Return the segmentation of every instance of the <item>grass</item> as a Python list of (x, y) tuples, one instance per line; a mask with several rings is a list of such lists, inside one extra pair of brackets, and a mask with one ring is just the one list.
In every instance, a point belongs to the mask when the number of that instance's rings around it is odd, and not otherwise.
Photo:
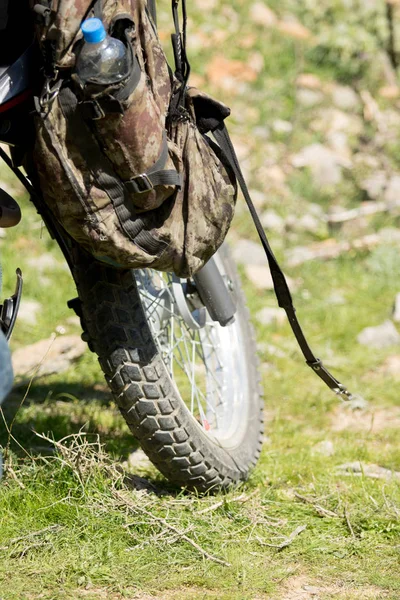
[[(390, 319), (393, 301), (400, 285), (398, 246), (384, 237), (373, 251), (350, 252), (332, 261), (312, 261), (286, 271), (299, 284), (294, 296), (299, 316), (315, 350), (340, 379), (369, 402), (368, 408), (357, 412), (341, 404), (305, 366), (288, 325), (261, 326), (255, 315), (266, 305), (275, 306), (273, 292), (256, 290), (241, 271), (257, 334), (265, 394), (266, 435), (261, 459), (248, 482), (224, 495), (198, 497), (171, 486), (148, 462), (131, 459), (140, 454), (105, 385), (95, 357), (88, 352), (65, 373), (37, 379), (29, 389), (17, 387), (3, 408), (8, 428), (15, 416), (11, 438), (0, 424), (0, 444), (7, 449), (8, 472), (0, 488), (0, 596), (3, 600), (193, 599), (278, 600), (399, 599), (400, 501), (398, 478), (371, 478), (368, 464), (400, 472), (398, 376), (385, 370), (388, 358), (399, 353), (397, 348), (374, 350), (358, 345), (356, 337), (363, 328)], [(282, 216), (305, 214), (311, 201), (326, 209), (337, 204), (348, 208), (358, 206), (363, 194), (352, 171), (334, 189), (318, 187), (309, 171), (292, 169), (290, 156), (312, 142), (326, 143), (328, 124), (317, 132), (313, 124), (319, 110), (331, 107), (332, 100), (326, 91), (320, 108), (298, 105), (296, 80), (301, 73), (314, 73), (326, 85), (345, 81), (375, 93), (381, 111), (398, 109), (397, 101), (381, 100), (376, 92), (386, 81), (376, 64), (352, 54), (352, 40), (344, 39), (342, 51), (334, 45), (328, 55), (317, 39), (322, 11), (339, 6), (340, 2), (295, 3), (291, 0), (269, 3), (281, 19), (293, 13), (312, 30), (313, 39), (302, 41), (271, 28), (256, 27), (249, 18), (249, 5), (238, 0), (231, 3), (212, 2), (206, 11), (200, 1), (190, 6), (193, 69), (208, 90), (234, 107), (230, 130), (246, 156), (244, 165), (253, 189), (264, 193), (263, 209), (272, 207)], [(76, 294), (59, 252), (13, 179), (2, 171), (2, 180), (21, 200), (24, 217), (21, 225), (0, 238), (0, 253), (7, 293), (12, 290), (14, 269), (19, 265), (25, 274), (25, 298), (41, 304), (35, 324), (19, 321), (13, 341), (13, 349), (46, 338), (60, 325), (69, 333), (80, 332), (65, 302)], [(210, 81), (210, 65), (221, 37), (225, 57), (251, 65), (257, 52), (265, 59), (257, 80), (233, 90)], [(362, 134), (348, 138), (352, 153), (379, 154), (394, 171), (399, 148), (393, 138), (376, 140), (376, 123), (363, 121)], [(323, 227), (316, 235), (302, 231), (270, 232), (273, 246), (284, 263), (287, 249), (326, 239), (333, 234)], [(245, 208), (239, 204), (230, 244), (242, 237), (257, 239)], [(398, 217), (379, 216), (365, 224), (366, 233), (399, 226)], [(171, 23), (167, 3), (162, 2), (159, 23), (165, 40)], [(276, 134), (272, 125), (277, 118), (292, 122), (292, 134)], [(354, 474), (337, 467), (360, 461), (366, 470)], [(284, 183), (277, 185), (268, 168), (280, 166)], [(349, 116), (363, 118), (362, 104)], [(350, 27), (364, 28), (361, 12), (358, 26), (349, 18)], [(336, 24), (327, 18), (325, 26), (335, 33)], [(350, 234), (338, 231), (335, 238), (344, 240)], [(332, 293), (343, 300), (332, 302)]]

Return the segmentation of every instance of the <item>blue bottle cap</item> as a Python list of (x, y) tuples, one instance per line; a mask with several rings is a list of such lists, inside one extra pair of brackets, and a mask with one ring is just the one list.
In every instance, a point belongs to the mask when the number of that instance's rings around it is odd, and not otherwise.
[(106, 37), (106, 31), (102, 22), (99, 18), (89, 18), (82, 23), (81, 28), (85, 41), (89, 43), (99, 43), (103, 41)]

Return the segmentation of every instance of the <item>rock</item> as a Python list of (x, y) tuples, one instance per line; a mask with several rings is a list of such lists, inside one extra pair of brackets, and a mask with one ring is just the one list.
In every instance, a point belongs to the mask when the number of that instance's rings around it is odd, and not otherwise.
[(299, 88), (296, 93), (297, 100), (300, 105), (307, 108), (315, 106), (322, 103), (324, 99), (324, 94), (321, 92), (314, 89)]
[(341, 156), (331, 149), (319, 143), (314, 143), (304, 148), (297, 154), (292, 157), (292, 165), (297, 168), (309, 167), (315, 184), (321, 186), (335, 185), (341, 182), (342, 178), (342, 167), (351, 168), (352, 165), (350, 161)]
[[(274, 288), (271, 274), (268, 266), (258, 265), (253, 264), (251, 265), (246, 265), (245, 270), (246, 276), (257, 289), (264, 290), (273, 290)], [(265, 257), (264, 260), (265, 263)]]
[(384, 197), (385, 202), (390, 206), (400, 206), (400, 175), (393, 175), (389, 180), (387, 186), (385, 190)]
[(372, 173), (364, 179), (360, 181), (359, 185), (361, 189), (365, 191), (371, 199), (376, 200), (382, 197), (384, 191), (387, 185), (387, 175), (385, 171), (380, 170)]
[(315, 445), (312, 450), (313, 455), (314, 454), (318, 454), (327, 457), (333, 456), (335, 452), (333, 443), (331, 441), (327, 440), (323, 440)]
[(393, 315), (392, 317), (394, 322), (399, 323), (400, 323), (400, 293), (397, 293), (396, 296), (394, 305), (393, 310)]
[(386, 375), (388, 375), (398, 379), (400, 378), (400, 355), (393, 355), (388, 357), (387, 357), (382, 366), (380, 371)]
[(60, 263), (52, 254), (48, 253), (44, 253), (37, 256), (27, 258), (26, 261), (28, 265), (40, 271), (49, 270), (53, 270), (62, 267)]
[(386, 376), (388, 376), (398, 380), (400, 379), (400, 355), (393, 355), (386, 358), (379, 370), (380, 373)]
[(326, 299), (326, 303), (333, 305), (342, 305), (346, 304), (346, 299), (343, 293), (339, 291), (333, 291)]
[(283, 232), (285, 228), (285, 223), (284, 219), (273, 210), (269, 209), (262, 214), (260, 218), (263, 227), (269, 230), (279, 233)]
[(305, 585), (304, 585), (302, 589), (306, 592), (310, 594), (312, 595), (310, 596), (315, 596), (321, 593), (322, 589), (315, 586)]
[(354, 110), (358, 109), (360, 105), (360, 101), (358, 96), (352, 88), (348, 86), (335, 85), (331, 91), (332, 97), (333, 102), (337, 108), (344, 110)]
[(369, 402), (364, 398), (360, 395), (356, 394), (352, 395), (350, 400), (346, 401), (347, 406), (354, 412), (359, 411), (366, 411), (369, 407)]
[(57, 337), (54, 336), (48, 339), (42, 340), (32, 345), (17, 349), (12, 356), (14, 372), (16, 377), (20, 376), (25, 378), (49, 375), (62, 372), (68, 369), (72, 363), (82, 356), (86, 349), (86, 345), (79, 336), (75, 335)]
[[(255, 264), (251, 264), (245, 266), (245, 272), (247, 277), (250, 281), (257, 289), (264, 290), (274, 290), (273, 282), (269, 267), (267, 264), (261, 265)], [(286, 280), (292, 292), (298, 290), (298, 281), (286, 276)], [(264, 264), (266, 260), (264, 257)]]
[(262, 2), (255, 2), (250, 9), (250, 19), (256, 24), (266, 27), (270, 27), (275, 25), (278, 20), (276, 14)]
[(307, 246), (300, 246), (292, 248), (286, 252), (287, 265), (291, 267), (297, 266), (307, 261), (316, 259), (327, 260), (336, 258), (343, 254), (347, 253), (351, 250), (370, 250), (380, 244), (382, 240), (381, 235), (375, 234), (369, 234), (362, 237), (348, 241), (343, 241), (339, 242), (334, 239), (330, 238), (320, 242), (315, 242)]
[(69, 325), (76, 327), (81, 327), (81, 325), (80, 318), (76, 315), (72, 315), (66, 319), (66, 323)]
[(286, 256), (287, 264), (290, 266), (297, 266), (306, 262), (312, 260), (317, 257), (312, 247), (306, 246), (297, 246), (287, 251)]
[(357, 337), (357, 341), (361, 344), (372, 348), (383, 349), (391, 346), (400, 344), (400, 335), (392, 321), (388, 320), (378, 326), (365, 328)]
[(330, 148), (336, 153), (347, 161), (351, 161), (352, 156), (352, 152), (350, 147), (347, 133), (340, 131), (332, 131), (327, 134), (326, 138)]
[(130, 454), (126, 462), (123, 466), (129, 469), (147, 469), (151, 464), (149, 459), (142, 449), (139, 447), (136, 451)]
[(389, 85), (383, 87), (379, 89), (379, 95), (384, 98), (390, 100), (398, 98), (400, 95), (400, 88), (396, 85)]
[(277, 119), (272, 124), (272, 129), (277, 133), (283, 134), (287, 134), (291, 133), (293, 129), (293, 124), (288, 121)]
[(256, 314), (257, 321), (263, 325), (281, 325), (285, 323), (287, 319), (285, 311), (281, 308), (277, 307), (265, 307)]
[(352, 135), (356, 136), (362, 133), (364, 129), (364, 125), (363, 121), (359, 116), (347, 114), (347, 113), (336, 108), (321, 108), (318, 112), (317, 118), (311, 123), (311, 128), (315, 131), (322, 132), (325, 136), (329, 132), (340, 131), (344, 132), (348, 135)]
[(324, 86), (320, 78), (313, 74), (308, 73), (304, 73), (297, 76), (296, 84), (301, 87), (312, 89), (320, 89)]
[(260, 243), (249, 240), (243, 239), (239, 239), (234, 245), (232, 251), (233, 257), (236, 262), (240, 264), (259, 265), (266, 266), (266, 256), (264, 251)]
[(289, 217), (286, 221), (286, 225), (288, 228), (296, 231), (313, 233), (314, 234), (318, 233), (321, 229), (321, 222), (314, 216), (310, 214), (305, 214), (298, 218), (293, 215)]
[(42, 310), (42, 305), (38, 302), (34, 300), (30, 300), (25, 298), (22, 298), (18, 314), (18, 319), (28, 325), (35, 325), (37, 322), (37, 316), (40, 310)]
[(254, 189), (250, 190), (250, 195), (256, 208), (259, 210), (263, 209), (266, 204), (268, 199), (265, 193), (258, 190)]
[(395, 480), (400, 481), (400, 472), (393, 471), (375, 464), (365, 464), (358, 461), (347, 463), (338, 466), (336, 470), (345, 475), (349, 475), (364, 476), (376, 479), (391, 480)]
[(326, 220), (325, 214), (324, 210), (322, 206), (316, 203), (309, 203), (308, 206), (307, 204), (309, 213), (315, 216), (321, 220)]
[(297, 40), (305, 41), (311, 39), (313, 33), (307, 28), (297, 21), (292, 17), (291, 17), (286, 20), (280, 21), (277, 25), (277, 27), (282, 34)]
[(257, 347), (258, 352), (263, 353), (265, 353), (272, 357), (281, 358), (286, 358), (287, 354), (281, 349), (276, 346), (267, 343), (262, 341), (263, 342), (258, 342)]
[(395, 228), (389, 227), (380, 230), (380, 235), (382, 240), (384, 240), (386, 244), (400, 244), (400, 230)]

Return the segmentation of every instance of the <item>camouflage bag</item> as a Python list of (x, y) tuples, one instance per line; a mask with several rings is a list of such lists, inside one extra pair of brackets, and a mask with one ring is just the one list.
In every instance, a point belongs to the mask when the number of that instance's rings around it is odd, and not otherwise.
[[(176, 67), (173, 75), (158, 38), (152, 14), (145, 0), (42, 0), (31, 5), (37, 16), (37, 34), (44, 59), (46, 79), (41, 97), (37, 99), (36, 136), (34, 159), (45, 201), (66, 231), (83, 247), (97, 258), (118, 267), (131, 268), (150, 267), (188, 277), (200, 269), (222, 244), (232, 220), (237, 194), (235, 176), (223, 152), (206, 134), (231, 113), (227, 107), (187, 85), (190, 69), (185, 50), (186, 9), (183, 2), (184, 28), (182, 34), (179, 24), (179, 0), (172, 0), (176, 33), (172, 36)], [(81, 22), (92, 16), (100, 17), (110, 35), (123, 41), (130, 53), (132, 69), (123, 81), (104, 86), (94, 79), (82, 84), (75, 70), (76, 59), (82, 46)]]

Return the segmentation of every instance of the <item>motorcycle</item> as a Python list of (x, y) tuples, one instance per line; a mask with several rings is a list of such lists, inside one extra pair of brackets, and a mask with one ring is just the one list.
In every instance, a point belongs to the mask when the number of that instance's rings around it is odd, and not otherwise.
[[(48, 94), (41, 92), (42, 80), (40, 59), (34, 41), (11, 63), (0, 69), (0, 143), (10, 146), (11, 157), (0, 147), (0, 157), (13, 171), (29, 192), (30, 198), (52, 237), (59, 245), (68, 264), (77, 289), (77, 296), (67, 304), (80, 317), (84, 339), (95, 353), (122, 414), (131, 430), (152, 462), (173, 483), (201, 491), (225, 488), (246, 478), (258, 459), (262, 442), (262, 402), (255, 340), (238, 275), (227, 246), (223, 246), (202, 270), (190, 280), (181, 280), (172, 273), (162, 273), (147, 269), (129, 270), (116, 269), (90, 256), (61, 227), (43, 199), (32, 159), (32, 150), (35, 140), (35, 103), (49, 101)], [(0, 314), (0, 327), (9, 338), (15, 324), (22, 287), (22, 275), (18, 271), (16, 294), (4, 302)], [(9, 205), (0, 218), (0, 228), (16, 202), (1, 191), (0, 206)], [(156, 22), (154, 1), (148, 4)], [(19, 170), (22, 165), (28, 177)]]

